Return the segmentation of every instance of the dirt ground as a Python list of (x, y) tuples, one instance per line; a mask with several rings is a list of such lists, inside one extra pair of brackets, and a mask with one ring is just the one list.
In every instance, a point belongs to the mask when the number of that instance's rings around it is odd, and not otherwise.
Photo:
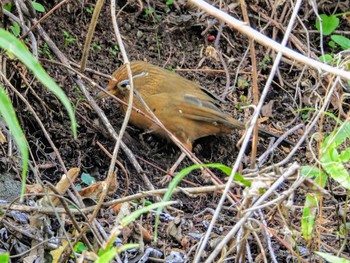
[[(241, 107), (253, 104), (253, 81), (251, 56), (247, 37), (192, 6), (184, 5), (181, 0), (168, 5), (163, 1), (117, 1), (118, 23), (129, 60), (142, 60), (173, 71), (201, 85), (220, 97), (224, 93), (226, 84), (231, 89), (220, 103), (222, 110), (238, 120), (248, 121), (253, 112), (253, 107)], [(314, 242), (305, 240), (301, 233), (301, 218), (306, 194), (312, 192), (319, 194), (307, 181), (299, 185), (286, 198), (257, 212), (245, 226), (245, 230), (236, 235), (225, 247), (222, 253), (225, 262), (295, 262), (322, 262), (313, 252), (320, 251), (336, 254), (340, 249), (342, 258), (350, 258), (350, 245), (343, 242), (349, 234), (336, 235), (349, 219), (349, 194), (330, 178), (323, 192), (324, 196), (313, 232)], [(87, 187), (80, 175), (85, 173), (100, 182), (106, 179), (111, 159), (101, 147), (112, 153), (115, 142), (96, 112), (75, 82), (76, 76), (68, 74), (66, 67), (56, 63), (59, 59), (35, 30), (38, 41), (40, 61), (45, 69), (65, 91), (74, 107), (78, 125), (78, 139), (73, 138), (67, 113), (55, 96), (41, 85), (28, 73), (27, 78), (33, 87), (29, 89), (22, 79), (17, 62), (8, 61), (11, 83), (24, 95), (40, 118), (67, 168), (80, 167), (80, 174), (74, 184)], [(165, 210), (160, 221), (158, 242), (153, 241), (155, 218), (154, 211), (148, 212), (123, 229), (116, 244), (140, 244), (139, 248), (120, 253), (124, 262), (164, 262), (191, 262), (212, 218), (221, 196), (220, 190), (194, 195), (183, 190), (170, 198), (179, 202)], [(280, 135), (300, 124), (308, 124), (315, 111), (297, 111), (306, 108), (313, 108), (327, 92), (330, 79), (311, 68), (284, 57), (266, 99), (260, 119), (261, 128)], [(281, 145), (255, 170), (251, 170), (251, 142), (248, 146), (238, 171), (248, 178), (262, 182), (261, 191), (254, 196), (241, 184), (237, 184), (230, 190), (234, 201), (226, 200), (202, 256), (203, 262), (240, 219), (247, 208), (293, 163), (304, 165), (314, 164), (318, 141), (311, 136), (318, 131), (326, 134), (333, 131), (335, 122), (327, 117), (314, 127), (306, 142), (302, 144), (289, 160), (281, 166), (273, 166), (285, 159), (294, 145)], [(155, 190), (167, 188), (160, 182), (181, 153), (178, 147), (167, 140), (129, 125), (123, 140), (137, 159), (144, 172), (138, 172), (122, 149), (117, 156), (123, 168), (117, 165), (116, 184), (104, 201), (109, 202), (151, 190), (145, 181), (145, 175)], [(68, 1), (40, 24), (69, 62), (80, 63), (85, 40), (95, 3), (90, 1), (79, 3)], [(50, 143), (33, 115), (13, 92), (9, 92), (29, 144), (32, 160), (27, 182), (30, 186), (38, 184), (38, 178), (55, 186), (65, 172)], [(108, 1), (103, 6), (93, 38), (87, 65), (86, 77), (103, 87), (107, 87), (108, 79), (98, 73), (110, 76), (123, 62), (111, 22), (110, 5)], [(63, 236), (60, 223), (52, 213), (45, 214), (48, 230), (36, 226), (33, 222), (34, 213), (21, 211), (33, 221), (27, 223), (5, 216), (11, 224), (0, 221), (2, 235), (0, 249), (14, 255), (35, 247), (29, 233), (43, 231), (35, 236), (44, 239)], [(292, 11), (289, 3), (271, 3), (267, 1), (246, 1), (247, 12), (252, 27), (280, 43)], [(232, 167), (240, 149), (238, 142), (244, 132), (235, 130), (230, 136), (211, 136), (199, 139), (194, 144), (193, 153), (203, 163), (219, 163)], [(314, 25), (316, 17), (311, 6), (305, 1), (300, 11), (300, 19), (293, 28), (288, 47), (314, 58), (320, 57), (320, 35)], [(262, 92), (277, 52), (255, 43), (255, 54), (258, 72), (258, 88)], [(13, 174), (17, 183), (21, 172), (20, 161), (8, 152), (11, 146), (3, 144), (0, 149), (0, 170), (2, 174)], [(103, 204), (96, 219), (108, 236), (122, 212), (120, 204), (111, 206)], [(110, 99), (96, 101), (118, 133), (123, 121), (123, 116), (118, 103)], [(178, 186), (199, 188), (212, 185), (208, 176), (197, 170), (189, 174)], [(127, 214), (146, 204), (158, 202), (158, 195), (147, 195), (126, 203)], [(329, 14), (349, 11), (345, 5), (322, 2), (318, 7), (318, 12)], [(295, 173), (278, 187), (268, 201), (276, 198), (289, 189), (299, 176)], [(338, 102), (344, 91), (339, 87), (328, 109), (330, 113), (341, 116)], [(243, 21), (241, 8), (222, 1), (223, 9)], [(258, 137), (257, 156), (261, 156), (270, 146), (270, 138)], [(70, 216), (65, 216), (64, 227), (72, 241), (77, 237)], [(295, 145), (306, 129), (304, 125), (286, 138)], [(37, 200), (42, 192), (34, 188), (26, 199), (27, 204)], [(87, 207), (97, 204), (99, 190), (92, 190), (94, 196), (85, 199)], [(93, 98), (100, 91), (88, 81), (83, 81)], [(86, 235), (96, 250), (99, 246), (93, 231), (89, 231)], [(28, 226), (28, 233), (17, 234), (12, 225)], [(222, 182), (227, 182), (227, 176), (217, 169), (212, 170)], [(341, 19), (339, 31), (346, 32), (349, 28), (346, 19)], [(56, 5), (57, 1), (42, 2), (47, 12)], [(187, 157), (176, 171), (194, 164)], [(44, 253), (50, 259), (52, 247), (44, 246)], [(75, 215), (77, 222), (84, 222), (84, 215)], [(325, 45), (325, 52), (336, 51)], [(221, 52), (225, 66), (218, 56), (217, 51)], [(23, 260), (26, 255), (12, 260)], [(269, 166), (268, 172), (259, 172)], [(347, 112), (345, 102), (342, 111)], [(215, 40), (220, 37), (216, 48)]]

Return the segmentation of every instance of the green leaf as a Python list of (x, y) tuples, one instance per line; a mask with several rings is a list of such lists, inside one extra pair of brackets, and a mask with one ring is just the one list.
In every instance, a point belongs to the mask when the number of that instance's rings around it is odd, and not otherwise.
[(96, 179), (94, 177), (87, 173), (82, 173), (81, 178), (84, 183), (90, 186), (96, 183)]
[(170, 202), (160, 202), (143, 207), (133, 212), (129, 215), (124, 217), (121, 221), (120, 223), (121, 227), (124, 227), (128, 225), (144, 213), (146, 213), (151, 210), (152, 210), (169, 205), (175, 204), (177, 202), (172, 201)]
[(12, 26), (10, 26), (10, 28), (13, 34), (17, 37), (20, 35), (20, 29), (21, 31), (19, 24), (15, 22), (14, 21)]
[(312, 236), (313, 229), (315, 221), (317, 208), (318, 200), (317, 196), (309, 194), (306, 197), (302, 215), (301, 226), (302, 234), (306, 241), (307, 241), (311, 240)]
[(350, 39), (345, 37), (341, 35), (333, 35), (332, 34), (331, 39), (336, 43), (344, 50), (350, 49)]
[(345, 122), (347, 123), (342, 124), (339, 128), (326, 137), (324, 142), (322, 143), (320, 151), (321, 151), (321, 156), (320, 161), (323, 169), (335, 180), (340, 184), (347, 189), (350, 189), (350, 175), (347, 170), (345, 166), (343, 165), (342, 160), (347, 160), (348, 156), (348, 147), (342, 153), (342, 155), (339, 154), (337, 149), (341, 145), (350, 137), (350, 122)]
[(319, 57), (319, 60), (322, 62), (326, 63), (330, 62), (333, 58), (332, 55), (328, 54), (326, 54), (324, 55)]
[(32, 2), (32, 5), (35, 10), (39, 12), (44, 13), (45, 11), (45, 10), (44, 6), (37, 2)]
[(336, 49), (336, 45), (334, 41), (329, 41), (328, 44), (330, 47), (334, 49), (335, 47)]
[(340, 153), (339, 157), (340, 159), (343, 163), (345, 162), (349, 162), (350, 158), (350, 146), (348, 149), (347, 147), (344, 151), (340, 152)]
[(155, 12), (154, 8), (150, 7), (149, 8), (145, 10), (145, 15), (148, 16), (154, 13)]
[(14, 139), (21, 153), (22, 159), (22, 181), (21, 196), (25, 195), (25, 187), (26, 177), (28, 166), (29, 155), (28, 150), (28, 145), (24, 134), (20, 126), (13, 107), (10, 100), (2, 86), (0, 84), (0, 112), (9, 128)]
[(174, 2), (174, 0), (167, 0), (166, 3), (166, 5), (172, 5)]
[(9, 253), (3, 253), (5, 254), (0, 254), (0, 263), (6, 263), (10, 262)]
[(23, 63), (29, 68), (40, 82), (48, 89), (55, 94), (64, 106), (68, 112), (71, 122), (71, 128), (75, 139), (77, 136), (77, 125), (73, 108), (70, 103), (68, 98), (64, 92), (46, 72), (42, 67), (40, 63), (33, 57), (24, 44), (11, 34), (5, 30), (0, 28), (0, 47), (12, 53)]
[(114, 247), (104, 252), (103, 253), (94, 263), (108, 263), (112, 261), (112, 260), (115, 256), (117, 252), (117, 248)]
[(5, 4), (4, 3), (3, 8), (9, 12), (11, 12), (11, 10), (14, 5), (11, 1), (10, 3)]
[(83, 243), (79, 241), (74, 247), (74, 251), (78, 253), (82, 253), (84, 251), (88, 250), (88, 247)]
[(325, 259), (331, 263), (350, 263), (350, 261), (343, 258), (338, 257), (327, 253), (319, 252), (314, 252)]
[[(325, 14), (321, 14), (320, 16), (322, 20), (322, 31), (323, 35), (328, 35), (330, 34), (338, 27), (339, 23), (339, 19), (338, 17), (334, 15), (328, 16)], [(315, 25), (316, 28), (320, 33), (321, 29), (321, 24), (319, 19), (317, 19)]]

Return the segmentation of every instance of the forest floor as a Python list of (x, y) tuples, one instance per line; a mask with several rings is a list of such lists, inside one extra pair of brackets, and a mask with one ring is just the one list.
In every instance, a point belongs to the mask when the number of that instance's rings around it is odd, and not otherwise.
[[(175, 72), (199, 84), (222, 98), (220, 105), (222, 110), (236, 119), (247, 122), (254, 112), (254, 107), (245, 107), (253, 104), (253, 80), (250, 41), (246, 36), (193, 6), (182, 5), (182, 1), (118, 1), (116, 10), (119, 29), (130, 61), (142, 60)], [(314, 251), (322, 251), (335, 255), (340, 252), (341, 257), (350, 259), (349, 232), (349, 191), (329, 176), (323, 187), (311, 177), (299, 182), (302, 172), (301, 168), (277, 186), (265, 202), (272, 201), (260, 210), (256, 210), (220, 253), (221, 262), (307, 262), (321, 261)], [(67, 169), (79, 168), (80, 172), (74, 183), (81, 188), (87, 187), (91, 178), (104, 183), (110, 164), (110, 157), (103, 148), (112, 153), (116, 142), (76, 83), (76, 75), (69, 74), (67, 68), (58, 62), (59, 58), (34, 29), (38, 41), (39, 60), (48, 73), (66, 93), (74, 107), (78, 125), (78, 139), (73, 139), (69, 117), (65, 109), (51, 92), (42, 86), (29, 74), (25, 76), (31, 88), (22, 79), (20, 66), (14, 62), (8, 62), (11, 83), (24, 95), (40, 118)], [(179, 185), (184, 190), (172, 195), (171, 200), (179, 201), (163, 211), (158, 229), (158, 241), (154, 242), (155, 211), (149, 211), (122, 229), (118, 245), (139, 244), (139, 249), (131, 249), (118, 255), (125, 262), (167, 262), (191, 262), (208, 227), (221, 197), (222, 191), (204, 188), (214, 183), (199, 170), (193, 170)], [(142, 169), (138, 171), (123, 150), (119, 150), (115, 183), (99, 209), (96, 220), (108, 237), (118, 219), (147, 204), (158, 202), (161, 195), (152, 194), (152, 189), (166, 189), (168, 185), (160, 183), (180, 154), (179, 148), (169, 141), (129, 125), (123, 139)], [(336, 120), (324, 115), (310, 131), (306, 139), (290, 157), (294, 145), (280, 145), (262, 162), (252, 169), (252, 143), (248, 145), (240, 164), (238, 172), (253, 183), (250, 188), (237, 182), (231, 189), (230, 198), (225, 201), (202, 256), (202, 263), (243, 216), (247, 209), (296, 163), (300, 167), (310, 167), (319, 164), (320, 139), (335, 130)], [(259, 127), (280, 135), (302, 124), (286, 138), (296, 145), (320, 108), (334, 80), (316, 69), (283, 56), (266, 98), (259, 119)], [(47, 228), (33, 224), (34, 213), (23, 212), (32, 220), (28, 224), (8, 215), (3, 215), (2, 231), (0, 248), (14, 256), (28, 250), (33, 255), (52, 256), (54, 245), (34, 246), (46, 239), (62, 248), (67, 244), (53, 239), (64, 240), (63, 227), (73, 244), (78, 235), (72, 222), (73, 216), (82, 227), (91, 214), (86, 211), (84, 216), (78, 213), (57, 217), (50, 212), (45, 213)], [(14, 93), (9, 92), (31, 151), (31, 168), (28, 176), (27, 203), (40, 199), (39, 178), (55, 186), (65, 172), (52, 146), (34, 116)], [(44, 30), (74, 68), (80, 63), (85, 41), (95, 4), (91, 1), (81, 2), (69, 1), (40, 23)], [(112, 26), (109, 1), (103, 5), (92, 41), (85, 74), (84, 85), (94, 98), (100, 90), (91, 84), (91, 80), (105, 89), (111, 74), (124, 63)], [(289, 2), (247, 1), (246, 8), (251, 27), (280, 43), (293, 10)], [(232, 167), (236, 160), (240, 149), (239, 141), (244, 132), (234, 130), (231, 135), (206, 137), (195, 141), (193, 154), (204, 164), (217, 163)], [(316, 60), (321, 56), (320, 35), (315, 26), (316, 15), (306, 0), (299, 11), (299, 18), (293, 28), (287, 46)], [(257, 81), (259, 92), (263, 90), (277, 53), (268, 47), (255, 43), (255, 57), (257, 64)], [(20, 161), (9, 154), (10, 145), (6, 144), (0, 148), (0, 171), (7, 177), (14, 175), (16, 183), (2, 179), (0, 186), (17, 185), (21, 170)], [(327, 109), (329, 114), (345, 121), (347, 109), (346, 91), (340, 84), (334, 93)], [(124, 117), (117, 102), (108, 98), (96, 102), (118, 133)], [(306, 199), (311, 194), (317, 197), (318, 203), (311, 207), (310, 217), (315, 217), (306, 238), (304, 229)], [(324, 2), (318, 6), (318, 14), (339, 14), (348, 11), (348, 6)], [(88, 194), (81, 192), (86, 206), (95, 208), (102, 189), (88, 188)], [(105, 237), (96, 233), (96, 227), (91, 228), (86, 235), (96, 253)], [(237, 19), (243, 20), (241, 7), (222, 1), (222, 9)], [(270, 138), (258, 137), (257, 159), (271, 147)], [(329, 46), (330, 36), (323, 36), (324, 51), (328, 54), (335, 54), (342, 49)], [(339, 17), (338, 34), (349, 31), (349, 24), (345, 17)], [(224, 183), (228, 180), (227, 174), (212, 168), (213, 173)], [(47, 12), (55, 6), (54, 1), (41, 1)], [(177, 171), (192, 165), (192, 161), (187, 157), (180, 165)], [(123, 205), (117, 200), (130, 197)], [(201, 189), (201, 193), (192, 193), (192, 189)], [(230, 91), (222, 97), (227, 86)], [(21, 261), (30, 256), (23, 254)], [(16, 232), (15, 225), (23, 231)], [(140, 193), (149, 193), (142, 196), (136, 196)], [(35, 243), (31, 234), (37, 238)]]

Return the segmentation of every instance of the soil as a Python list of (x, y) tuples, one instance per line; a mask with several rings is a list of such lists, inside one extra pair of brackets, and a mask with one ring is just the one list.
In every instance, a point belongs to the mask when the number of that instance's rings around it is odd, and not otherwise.
[[(141, 60), (172, 70), (185, 77), (200, 84), (218, 96), (223, 94), (227, 83), (231, 90), (220, 103), (222, 110), (240, 121), (248, 121), (253, 112), (253, 107), (241, 107), (253, 104), (253, 90), (252, 62), (248, 47), (250, 42), (247, 37), (192, 6), (182, 5), (181, 1), (168, 5), (163, 1), (118, 1), (117, 6), (119, 28), (130, 61)], [(60, 61), (47, 46), (42, 38), (38, 37), (39, 58), (44, 68), (65, 92), (74, 107), (78, 125), (78, 138), (74, 141), (67, 112), (57, 98), (29, 73), (25, 75), (31, 87), (27, 86), (20, 75), (18, 62), (8, 61), (8, 66), (13, 72), (10, 81), (27, 99), (41, 120), (67, 168), (80, 167), (80, 174), (89, 175), (101, 183), (106, 179), (111, 159), (102, 149), (100, 145), (113, 152), (115, 141), (92, 106), (77, 86), (74, 75), (68, 74), (66, 67), (53, 62)], [(254, 262), (278, 260), (276, 262), (299, 261), (318, 261), (314, 251), (323, 250), (335, 255), (342, 245), (344, 238), (337, 239), (336, 234), (344, 223), (350, 221), (348, 196), (344, 188), (339, 189), (339, 184), (330, 179), (322, 193), (328, 192), (319, 208), (324, 212), (318, 216), (313, 233), (316, 242), (307, 241), (301, 234), (301, 218), (306, 195), (311, 192), (319, 194), (308, 182), (300, 185), (281, 202), (264, 208), (259, 212), (264, 214), (264, 220), (257, 213), (245, 227), (246, 239), (236, 236), (226, 247), (235, 246), (235, 238), (250, 247), (250, 255), (241, 256), (242, 263), (251, 255)], [(193, 260), (200, 239), (205, 233), (221, 198), (220, 191), (194, 195), (183, 191), (172, 196), (178, 203), (165, 210), (158, 229), (158, 241), (154, 242), (147, 235), (154, 235), (155, 213), (150, 211), (123, 229), (119, 236), (121, 244), (136, 243), (140, 245), (139, 249), (120, 254), (121, 258), (129, 257), (129, 262), (138, 262), (148, 248), (163, 253), (159, 258), (171, 262), (185, 262), (169, 260), (169, 256), (178, 256), (189, 262)], [(270, 88), (260, 120), (259, 127), (282, 135), (297, 124), (308, 124), (314, 111), (296, 111), (305, 108), (313, 108), (326, 93), (330, 80), (316, 70), (284, 58)], [(142, 175), (146, 176), (155, 189), (165, 188), (161, 181), (181, 153), (178, 147), (163, 138), (129, 125), (123, 139), (143, 169), (143, 173), (138, 172), (122, 149), (117, 156), (125, 171), (118, 164), (115, 189), (106, 196), (105, 202), (115, 200), (150, 190)], [(257, 190), (267, 189), (294, 162), (301, 166), (314, 164), (317, 141), (310, 135), (306, 143), (302, 144), (286, 164), (269, 169), (267, 173), (260, 173), (264, 168), (273, 166), (286, 158), (293, 146), (280, 145), (256, 170), (251, 170), (251, 142), (239, 167), (239, 173), (250, 177), (254, 173), (253, 182), (260, 183), (255, 191), (237, 183), (231, 192), (237, 202), (226, 200), (202, 257), (206, 258), (243, 215), (243, 210), (248, 208), (262, 194)], [(41, 24), (43, 28), (67, 59), (75, 63), (80, 63), (85, 40), (95, 3), (90, 1), (81, 3), (70, 1), (54, 12)], [(31, 167), (27, 180), (28, 185), (35, 185), (40, 179), (54, 185), (62, 178), (64, 170), (50, 143), (34, 116), (17, 96), (10, 91), (12, 102), (29, 144), (31, 155)], [(98, 73), (111, 75), (123, 62), (111, 22), (110, 5), (108, 0), (104, 5), (93, 37), (85, 76), (105, 88), (110, 80)], [(292, 10), (287, 3), (281, 4), (274, 10), (263, 1), (247, 2), (248, 15), (252, 27), (280, 43), (282, 38)], [(192, 152), (204, 163), (219, 163), (230, 167), (234, 164), (240, 149), (238, 142), (244, 132), (234, 131), (230, 136), (210, 136), (196, 141)], [(319, 56), (320, 33), (315, 30), (314, 22), (316, 17), (310, 6), (305, 2), (300, 13), (304, 28), (298, 21), (287, 46), (306, 54), (307, 50), (306, 28), (308, 33), (311, 56), (315, 58)], [(258, 89), (262, 91), (276, 55), (275, 51), (255, 43), (255, 58), (258, 64)], [(125, 117), (120, 110), (119, 104), (111, 99), (96, 101), (118, 133)], [(122, 212), (120, 207), (103, 205), (96, 218), (108, 235)], [(9, 145), (5, 143), (0, 150), (0, 171), (8, 171), (19, 178), (21, 167), (17, 159), (8, 153)], [(182, 187), (196, 187), (212, 185), (209, 176), (196, 169), (178, 184)], [(127, 203), (129, 213), (149, 202), (154, 203), (160, 200), (155, 194)], [(334, 129), (335, 122), (326, 117), (311, 133), (322, 132), (326, 135)], [(319, 13), (339, 13), (348, 11), (343, 5), (335, 6), (326, 3), (319, 6)], [(339, 88), (327, 111), (343, 118), (337, 99), (344, 92)], [(277, 188), (272, 200), (291, 187), (297, 179), (297, 173)], [(258, 137), (257, 156), (261, 156), (270, 146), (270, 138)], [(60, 224), (53, 214), (48, 219), (55, 237), (60, 233)], [(306, 127), (302, 127), (286, 138), (294, 144), (298, 143)], [(239, 256), (235, 247), (225, 256), (226, 262), (234, 262)], [(89, 92), (93, 97), (100, 91), (88, 81), (84, 81)], [(276, 255), (268, 252), (265, 228), (273, 232), (269, 245)], [(230, 10), (231, 15), (243, 21), (240, 6)], [(219, 37), (218, 48), (227, 67), (227, 71), (215, 51), (215, 41)], [(227, 175), (220, 170), (212, 170), (222, 182), (227, 181)], [(0, 245), (1, 250), (10, 251), (11, 255), (19, 254), (19, 249)], [(350, 258), (350, 248), (347, 243), (340, 254), (345, 258)], [(193, 162), (186, 157), (177, 170), (191, 166)], [(73, 226), (69, 219), (65, 224), (66, 231), (73, 237)], [(96, 205), (100, 192), (96, 196), (88, 198), (87, 205)], [(51, 2), (41, 2), (47, 11), (52, 9), (57, 3)], [(345, 19), (341, 19), (339, 30), (345, 31), (349, 29)], [(32, 247), (33, 243), (27, 240), (19, 239), (20, 246)], [(86, 187), (86, 182), (79, 175), (74, 184)], [(26, 200), (39, 200), (38, 192), (32, 192)], [(91, 231), (87, 236), (93, 244), (94, 235)], [(3, 231), (11, 227), (0, 222)], [(157, 257), (155, 251), (147, 263)], [(76, 216), (79, 222), (84, 222), (83, 217)], [(325, 52), (332, 52), (326, 45)], [(337, 209), (344, 209), (339, 216)], [(343, 111), (348, 112), (344, 102)]]

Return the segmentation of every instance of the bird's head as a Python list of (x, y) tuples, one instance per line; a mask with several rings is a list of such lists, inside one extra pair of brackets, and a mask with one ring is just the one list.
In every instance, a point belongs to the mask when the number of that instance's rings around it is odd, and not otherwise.
[[(109, 93), (102, 92), (102, 91), (97, 95), (97, 99), (105, 98), (108, 97), (108, 93), (114, 95), (118, 97), (122, 97), (127, 96), (129, 91), (130, 83), (127, 72), (127, 68), (125, 64), (119, 68), (112, 74), (112, 78), (109, 82), (106, 91)], [(137, 61), (130, 63), (130, 65), (134, 85), (135, 87), (135, 83), (142, 83), (141, 77), (147, 76), (148, 72), (144, 70), (147, 66), (147, 62)]]

